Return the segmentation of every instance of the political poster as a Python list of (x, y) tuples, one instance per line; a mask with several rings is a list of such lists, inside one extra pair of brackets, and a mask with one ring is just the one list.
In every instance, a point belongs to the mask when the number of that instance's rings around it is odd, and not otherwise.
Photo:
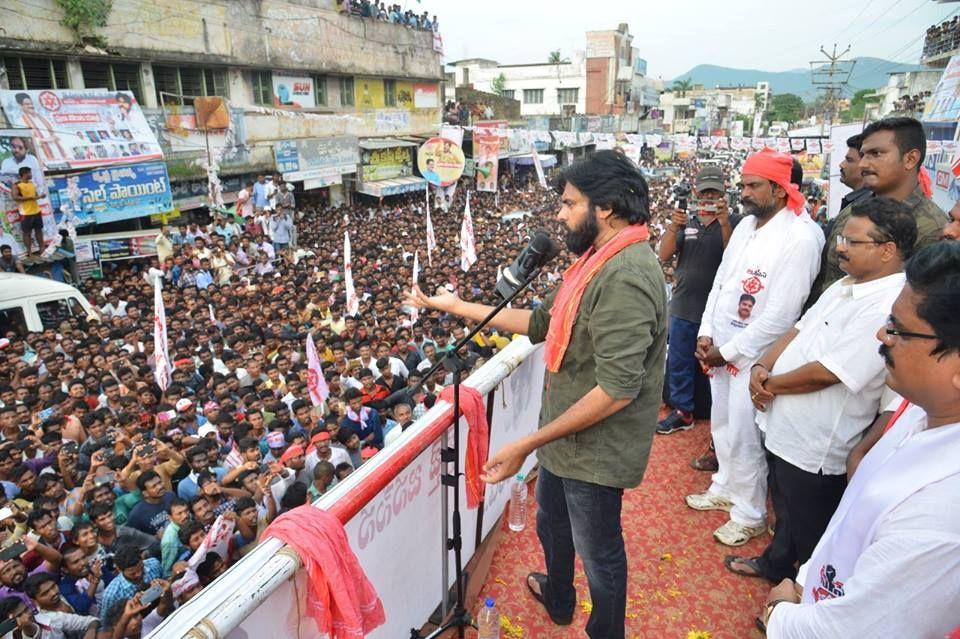
[(494, 136), (487, 135), (477, 136), (475, 131), (473, 140), (475, 167), (476, 190), (484, 192), (497, 192), (498, 170), (500, 143), (500, 139)]
[(385, 104), (383, 80), (378, 78), (357, 78), (355, 81), (355, 101), (358, 108), (365, 109), (370, 109), (383, 108)]
[(498, 138), (499, 144), (499, 157), (509, 157), (509, 134), (508, 121), (504, 120), (492, 120), (476, 122), (473, 128), (473, 135), (474, 139), (485, 136), (492, 136)]
[[(37, 187), (38, 193), (43, 194), (47, 193), (47, 185), (42, 166), (36, 155), (36, 148), (33, 139), (26, 130), (0, 130), (0, 211), (2, 215), (0, 222), (0, 245), (9, 245), (14, 253), (19, 255), (25, 252), (21, 233), (19, 205), (11, 196), (12, 185), (19, 180), (19, 170), (24, 167), (31, 168), (31, 180)], [(44, 238), (47, 243), (57, 235), (57, 227), (48, 196), (38, 199), (41, 210)]]
[(272, 77), (273, 99), (275, 107), (296, 109), (311, 108), (316, 107), (314, 81), (310, 76), (293, 76), (274, 73)]
[(94, 223), (100, 224), (164, 213), (173, 209), (172, 193), (166, 167), (163, 161), (130, 165), (109, 167), (72, 175), (57, 176), (51, 179), (51, 199), (57, 219), (71, 222), (76, 226)]
[(348, 135), (322, 138), (284, 140), (275, 142), (274, 147), (277, 170), (283, 174), (283, 178), (288, 181), (300, 181), (318, 178), (329, 174), (329, 169), (336, 168), (342, 174), (355, 172), (360, 161), (357, 137)]
[(960, 56), (955, 55), (951, 57), (932, 95), (926, 102), (925, 108), (921, 119), (925, 122), (955, 123), (960, 119)]
[(378, 149), (361, 149), (361, 182), (367, 182), (413, 175), (413, 158), (412, 153), (413, 147), (404, 146)]
[(423, 178), (436, 187), (446, 187), (456, 182), (464, 171), (465, 158), (461, 147), (447, 138), (435, 137), (427, 140), (420, 148), (418, 154), (418, 168)]
[(11, 127), (30, 129), (36, 144), (37, 157), (47, 170), (76, 169), (118, 163), (129, 163), (163, 159), (163, 154), (156, 139), (132, 93), (128, 91), (108, 91), (100, 89), (82, 89), (78, 90), (46, 90), (0, 91), (0, 103)]

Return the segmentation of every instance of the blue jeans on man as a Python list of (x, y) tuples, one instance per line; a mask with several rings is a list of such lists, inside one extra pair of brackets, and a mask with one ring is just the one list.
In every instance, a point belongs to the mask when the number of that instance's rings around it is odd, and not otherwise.
[(576, 606), (576, 593), (573, 582), (575, 553), (580, 555), (586, 573), (593, 607), (586, 628), (587, 635), (592, 639), (623, 639), (625, 632), (627, 562), (621, 524), (622, 489), (557, 476), (541, 465), (537, 485), (537, 532), (544, 551), (548, 579), (542, 593), (546, 608), (556, 617), (570, 617)]
[(667, 362), (667, 380), (670, 404), (676, 409), (692, 415), (695, 405), (695, 381), (700, 365), (695, 356), (697, 341), (697, 336), (700, 326), (699, 322), (693, 322), (671, 315), (668, 336), (669, 344)]

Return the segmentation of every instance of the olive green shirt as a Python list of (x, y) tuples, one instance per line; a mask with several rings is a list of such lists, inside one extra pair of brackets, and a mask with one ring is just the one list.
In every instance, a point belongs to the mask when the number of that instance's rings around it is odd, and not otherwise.
[[(558, 373), (546, 372), (539, 423), (541, 428), (553, 421), (598, 385), (612, 398), (633, 400), (621, 410), (583, 430), (542, 446), (537, 453), (540, 463), (557, 476), (618, 488), (636, 487), (643, 478), (656, 426), (664, 376), (668, 319), (665, 285), (660, 264), (648, 244), (642, 242), (630, 245), (611, 258), (589, 283), (582, 296), (567, 350)], [(549, 311), (556, 293), (555, 289), (531, 315), (528, 333), (530, 340), (536, 343), (545, 340), (550, 321)]]
[[(836, 238), (841, 234), (846, 223), (850, 216), (852, 207), (861, 203), (869, 202), (869, 199), (863, 199), (848, 206), (839, 213), (832, 226), (831, 231), (824, 246), (821, 261), (821, 269), (811, 288), (810, 294), (805, 305), (805, 309), (810, 308), (830, 285), (847, 275), (840, 269), (836, 248)], [(916, 220), (918, 233), (914, 251), (941, 240), (943, 231), (948, 221), (947, 214), (923, 194), (922, 188), (918, 185), (904, 201)]]

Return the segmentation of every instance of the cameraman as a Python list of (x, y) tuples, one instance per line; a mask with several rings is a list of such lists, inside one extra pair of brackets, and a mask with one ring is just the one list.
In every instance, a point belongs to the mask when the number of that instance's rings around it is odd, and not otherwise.
[(694, 395), (695, 379), (701, 367), (695, 357), (697, 332), (714, 277), (734, 227), (740, 219), (737, 215), (730, 216), (725, 196), (723, 174), (718, 166), (704, 166), (700, 171), (695, 182), (693, 211), (688, 215), (686, 196), (678, 187), (674, 191), (680, 206), (672, 212), (670, 225), (662, 237), (658, 252), (661, 262), (665, 264), (676, 255), (673, 294), (670, 302), (669, 343), (666, 380), (668, 402), (674, 410), (658, 423), (657, 433), (668, 434), (693, 428)]

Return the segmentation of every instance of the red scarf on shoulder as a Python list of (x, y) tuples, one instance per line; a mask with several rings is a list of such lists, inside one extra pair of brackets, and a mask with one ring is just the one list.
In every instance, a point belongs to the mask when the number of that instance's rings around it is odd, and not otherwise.
[(631, 244), (647, 241), (649, 237), (648, 227), (644, 225), (628, 225), (598, 250), (592, 247), (575, 261), (565, 272), (550, 312), (551, 319), (546, 339), (544, 355), (547, 369), (554, 373), (558, 372), (572, 335), (572, 331), (582, 296), (588, 284), (610, 259)]

